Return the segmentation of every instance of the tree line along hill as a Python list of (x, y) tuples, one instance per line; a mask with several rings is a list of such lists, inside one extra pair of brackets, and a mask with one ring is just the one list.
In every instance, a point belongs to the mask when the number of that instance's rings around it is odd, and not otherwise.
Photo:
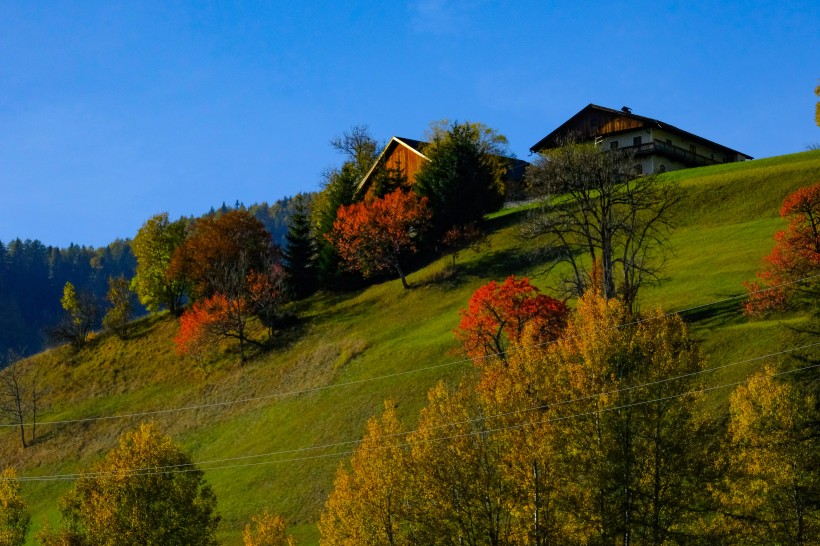
[[(0, 367), (9, 351), (22, 355), (35, 354), (50, 344), (48, 330), (60, 322), (64, 312), (60, 304), (64, 286), (68, 281), (79, 291), (91, 294), (100, 306), (104, 307), (109, 278), (122, 276), (129, 280), (134, 276), (136, 261), (131, 250), (131, 239), (117, 240), (104, 247), (94, 248), (72, 244), (66, 248), (48, 246), (37, 240), (22, 240), (18, 238), (7, 242), (0, 241), (0, 355), (4, 355), (0, 362)], [(270, 204), (265, 202), (247, 206), (237, 201), (232, 207), (223, 203), (220, 207), (211, 209), (204, 217), (216, 216), (235, 210), (246, 210), (263, 223), (277, 244), (284, 245), (290, 219), (295, 204), (292, 197), (287, 197)], [(95, 329), (100, 327), (101, 315), (94, 324)], [(136, 314), (143, 314), (145, 310), (139, 307)]]

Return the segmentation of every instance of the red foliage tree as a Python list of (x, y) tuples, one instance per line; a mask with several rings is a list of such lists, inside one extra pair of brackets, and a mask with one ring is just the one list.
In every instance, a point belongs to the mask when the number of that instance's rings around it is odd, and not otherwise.
[(538, 332), (536, 339), (546, 342), (557, 338), (565, 327), (569, 309), (563, 302), (539, 293), (539, 289), (532, 285), (527, 278), (516, 279), (514, 275), (508, 277), (503, 284), (492, 281), (476, 290), (470, 299), (467, 310), (460, 310), (461, 319), (458, 329), (454, 331), (457, 338), (461, 340), (468, 355), (477, 362), (482, 362), (487, 356), (495, 356), (506, 361), (506, 352), (510, 346), (518, 343), (527, 326)]
[(280, 316), (280, 309), (288, 297), (287, 280), (288, 276), (282, 264), (275, 264), (264, 273), (250, 272), (247, 279), (248, 299), (255, 313), (263, 324), (268, 328), (268, 338), (272, 337), (274, 328)]
[(259, 343), (248, 337), (247, 330), (248, 322), (253, 314), (253, 308), (246, 297), (229, 297), (223, 294), (217, 294), (196, 302), (180, 318), (180, 329), (174, 340), (178, 352), (199, 358), (207, 348), (223, 339), (227, 338), (239, 340), (240, 359), (243, 364), (246, 360), (246, 344), (251, 343), (259, 346)]
[(349, 269), (359, 271), (366, 277), (385, 270), (394, 270), (400, 277), (404, 288), (409, 288), (401, 262), (402, 256), (409, 252), (415, 252), (417, 236), (426, 228), (431, 217), (426, 198), (419, 198), (415, 194), (397, 190), (380, 199), (340, 207), (332, 230), (326, 237), (335, 247)]
[(764, 258), (765, 268), (756, 274), (757, 280), (743, 283), (749, 292), (749, 300), (745, 305), (746, 314), (753, 316), (785, 307), (793, 295), (808, 293), (815, 297), (817, 282), (810, 282), (801, 288), (796, 284), (783, 284), (820, 274), (820, 183), (798, 190), (786, 197), (780, 211), (781, 216), (790, 220), (786, 229), (774, 233), (775, 245), (771, 253)]

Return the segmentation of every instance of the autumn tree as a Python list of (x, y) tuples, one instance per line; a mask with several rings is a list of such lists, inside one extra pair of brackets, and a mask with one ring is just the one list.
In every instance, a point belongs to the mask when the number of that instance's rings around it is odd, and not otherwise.
[(676, 186), (636, 172), (636, 160), (630, 153), (616, 150), (603, 151), (593, 144), (581, 144), (569, 141), (562, 146), (546, 152), (527, 170), (530, 192), (541, 201), (541, 207), (536, 209), (522, 232), (525, 238), (542, 240), (541, 251), (552, 269), (562, 263), (568, 265), (569, 274), (561, 279), (561, 290), (568, 295), (580, 295), (587, 291), (596, 280), (591, 273), (593, 264), (602, 269), (598, 288), (605, 298), (619, 297), (633, 310), (639, 289), (646, 284), (657, 280), (664, 258), (665, 245), (671, 226), (671, 211), (681, 198)]
[(476, 253), (480, 252), (489, 247), (490, 243), (487, 235), (475, 222), (467, 225), (461, 225), (453, 226), (445, 232), (441, 240), (441, 244), (445, 251), (450, 254), (452, 261), (452, 269), (455, 270), (456, 266), (456, 262), (461, 252), (468, 250), (472, 250)]
[(244, 546), (295, 546), (296, 542), (292, 537), (287, 535), (285, 521), (281, 516), (271, 514), (266, 511), (252, 517), (252, 523), (246, 525), (243, 531)]
[(801, 188), (786, 197), (780, 211), (781, 217), (788, 219), (788, 225), (785, 230), (781, 230), (775, 233), (775, 245), (770, 254), (764, 258), (765, 268), (756, 274), (757, 280), (744, 283), (749, 293), (749, 300), (745, 307), (746, 312), (750, 317), (786, 307), (790, 303), (798, 304), (802, 302), (815, 303), (820, 292), (820, 281), (813, 279), (801, 280), (820, 274), (820, 183), (810, 186)]
[(262, 346), (248, 335), (248, 324), (252, 317), (258, 314), (267, 327), (272, 328), (278, 307), (284, 299), (284, 271), (279, 262), (280, 253), (262, 223), (244, 210), (233, 210), (216, 217), (199, 219), (195, 224), (190, 235), (174, 254), (170, 268), (189, 281), (196, 301), (180, 318), (180, 332), (176, 339), (178, 349), (184, 353), (218, 339), (231, 338), (238, 340), (241, 363), (246, 361), (246, 343)]
[(175, 250), (169, 270), (176, 277), (185, 279), (191, 285), (191, 293), (194, 299), (206, 298), (218, 293), (233, 298), (244, 294), (247, 289), (247, 278), (251, 271), (260, 272), (265, 271), (274, 264), (279, 262), (280, 251), (273, 243), (270, 235), (260, 221), (244, 210), (233, 210), (215, 217), (202, 217), (195, 222), (187, 239)]
[(332, 232), (326, 236), (331, 241), (348, 268), (359, 271), (366, 277), (381, 271), (392, 270), (398, 274), (405, 289), (409, 288), (402, 263), (403, 256), (416, 250), (419, 235), (426, 229), (430, 215), (425, 198), (419, 198), (411, 193), (398, 190), (380, 199), (340, 207)]
[(178, 544), (217, 545), (214, 534), (220, 518), (215, 514), (216, 499), (211, 487), (205, 482), (203, 474), (169, 437), (159, 432), (155, 425), (143, 424), (136, 430), (122, 435), (118, 447), (109, 452), (105, 458), (79, 477), (70, 491), (62, 498), (60, 506), (63, 528), (59, 531), (46, 530), (39, 538), (47, 544), (112, 545)]
[(498, 209), (503, 202), (504, 190), (503, 179), (507, 169), (510, 154), (506, 137), (481, 123), (452, 123), (445, 120), (432, 124), (424, 152), (428, 159), (416, 175), (414, 189), (419, 195), (427, 198), (432, 212), (432, 235), (437, 238), (454, 226), (463, 226), (480, 220), (487, 213)]
[(564, 303), (543, 294), (525, 278), (516, 279), (514, 275), (508, 277), (502, 285), (493, 280), (476, 290), (470, 299), (467, 310), (460, 310), (461, 321), (455, 335), (463, 343), (466, 353), (478, 363), (484, 363), (486, 358), (492, 356), (506, 361), (506, 352), (510, 345), (518, 342), (527, 324), (534, 323), (542, 334), (540, 343), (556, 339), (565, 325), (569, 309)]
[(183, 279), (173, 275), (170, 270), (171, 260), (175, 251), (184, 241), (187, 235), (187, 222), (182, 218), (171, 223), (166, 212), (152, 217), (145, 222), (134, 238), (131, 245), (133, 253), (137, 260), (136, 273), (132, 281), (131, 286), (142, 304), (150, 311), (156, 311), (164, 307), (176, 315), (180, 310), (187, 287)]
[(331, 140), (331, 146), (344, 156), (342, 166), (329, 169), (323, 173), (322, 189), (314, 197), (311, 203), (311, 221), (313, 234), (317, 245), (317, 273), (319, 282), (325, 287), (332, 288), (351, 280), (344, 275), (341, 265), (342, 260), (333, 244), (326, 237), (333, 229), (340, 207), (350, 205), (357, 201), (356, 192), (360, 182), (378, 156), (381, 146), (369, 133), (367, 126), (355, 126), (350, 130)]
[(24, 546), (31, 521), (31, 518), (27, 504), (20, 494), (20, 484), (15, 470), (10, 467), (6, 467), (0, 476), (0, 546)]
[(60, 302), (65, 314), (64, 320), (51, 331), (51, 336), (62, 341), (67, 341), (78, 348), (85, 344), (93, 328), (98, 321), (99, 307), (95, 298), (89, 291), (77, 291), (72, 282), (66, 282)]
[(125, 339), (128, 333), (128, 325), (132, 317), (134, 308), (133, 301), (133, 294), (130, 288), (130, 282), (123, 276), (108, 278), (108, 291), (106, 295), (106, 299), (110, 306), (102, 321), (104, 327), (113, 332), (121, 339)]
[(349, 465), (342, 463), (337, 471), (333, 489), (326, 502), (319, 524), (322, 545), (332, 546), (385, 545), (395, 546), (415, 544), (411, 537), (408, 522), (407, 506), (410, 499), (409, 485), (411, 478), (411, 471), (408, 466), (408, 451), (404, 444), (403, 431), (395, 412), (395, 404), (388, 400), (381, 418), (371, 418), (367, 423), (365, 436), (350, 461)]
[[(697, 409), (703, 360), (682, 319), (658, 312), (635, 324), (627, 319), (631, 315), (620, 300), (607, 299), (595, 291), (582, 296), (562, 338), (548, 348), (541, 360), (543, 383), (530, 386), (525, 391), (538, 400), (551, 424), (551, 435), (545, 437), (553, 446), (557, 495), (557, 510), (567, 531), (593, 543), (640, 543), (657, 544), (691, 540), (698, 531), (700, 513), (703, 509), (705, 485), (711, 479), (702, 462), (708, 459), (708, 430), (712, 423), (699, 420)], [(536, 355), (524, 353), (521, 357), (531, 359)]]
[(795, 387), (779, 379), (770, 367), (750, 377), (746, 383), (738, 387), (730, 397), (730, 422), (724, 456), (728, 463), (729, 471), (716, 491), (721, 504), (714, 526), (718, 535), (733, 544), (772, 544), (799, 545), (816, 544), (820, 530), (820, 438), (817, 433), (816, 402), (811, 396), (802, 396)]
[(262, 347), (260, 343), (248, 336), (248, 324), (254, 313), (250, 301), (244, 297), (238, 297), (230, 298), (223, 294), (217, 294), (194, 302), (192, 306), (182, 314), (179, 321), (180, 329), (174, 341), (179, 353), (196, 355), (203, 350), (214, 345), (223, 339), (234, 339), (238, 341), (240, 356), (240, 361), (243, 365), (247, 359), (247, 347), (248, 343)]
[(452, 391), (441, 382), (429, 391), (427, 406), (421, 411), (418, 428), (408, 440), (412, 447), (412, 464), (415, 496), (412, 508), (412, 519), (418, 544), (480, 544), (497, 546), (520, 543), (516, 538), (518, 530), (515, 520), (516, 507), (520, 507), (518, 484), (507, 475), (505, 460), (512, 446), (502, 441), (503, 437), (493, 433), (491, 421), (484, 418), (482, 409), (476, 398), (473, 386), (466, 382)]
[(269, 340), (273, 335), (274, 330), (282, 318), (282, 307), (288, 300), (290, 296), (290, 289), (289, 276), (284, 267), (277, 262), (262, 272), (251, 271), (248, 275), (247, 282), (247, 300), (251, 308), (262, 324), (267, 327)]

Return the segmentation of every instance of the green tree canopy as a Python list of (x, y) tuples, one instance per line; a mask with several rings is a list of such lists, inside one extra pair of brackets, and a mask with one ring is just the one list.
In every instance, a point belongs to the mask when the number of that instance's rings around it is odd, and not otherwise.
[(136, 274), (132, 282), (132, 288), (137, 294), (141, 303), (152, 312), (164, 307), (175, 313), (179, 311), (186, 288), (184, 281), (170, 275), (169, 268), (174, 251), (183, 243), (187, 234), (187, 223), (182, 219), (170, 223), (167, 212), (150, 217), (139, 230), (132, 243), (133, 252), (137, 260)]
[(483, 215), (499, 208), (503, 202), (504, 188), (503, 178), (506, 173), (509, 153), (507, 137), (480, 123), (458, 123), (445, 120), (431, 124), (429, 143), (424, 149), (424, 153), (429, 159), (417, 173), (414, 188), (419, 195), (427, 197), (433, 214), (433, 235), (439, 236), (452, 226), (469, 224), (481, 219)]

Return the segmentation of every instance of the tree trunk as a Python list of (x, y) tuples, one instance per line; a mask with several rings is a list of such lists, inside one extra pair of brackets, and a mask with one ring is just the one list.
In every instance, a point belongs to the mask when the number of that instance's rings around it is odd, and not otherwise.
[(410, 287), (406, 280), (405, 274), (401, 266), (397, 257), (394, 257), (394, 266), (401, 279), (402, 285), (404, 289), (409, 289)]

